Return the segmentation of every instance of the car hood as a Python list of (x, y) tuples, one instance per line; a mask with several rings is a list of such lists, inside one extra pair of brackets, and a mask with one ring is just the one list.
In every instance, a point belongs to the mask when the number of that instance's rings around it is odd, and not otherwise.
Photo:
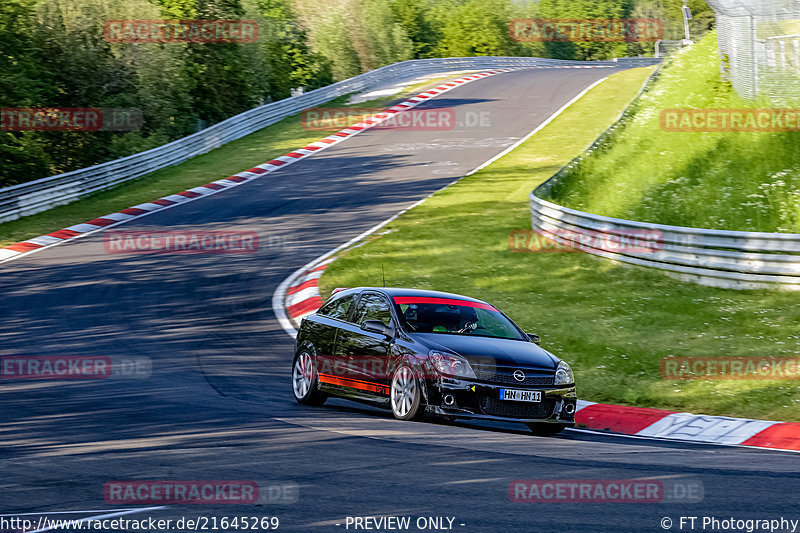
[(508, 365), (554, 371), (560, 359), (533, 343), (524, 341), (474, 336), (438, 334), (434, 333), (415, 333), (414, 337), (431, 349), (454, 352), (465, 357), (470, 363), (487, 364)]

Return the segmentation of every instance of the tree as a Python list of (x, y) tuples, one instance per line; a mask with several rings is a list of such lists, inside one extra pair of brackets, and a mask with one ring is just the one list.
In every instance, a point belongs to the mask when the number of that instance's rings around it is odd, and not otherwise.
[(332, 83), (332, 75), (330, 61), (320, 54), (312, 52), (308, 44), (307, 32), (300, 24), (287, 0), (257, 0), (257, 18), (260, 28), (260, 55), (266, 66), (266, 75), (268, 86), (268, 95), (271, 100), (290, 96), (291, 89), (301, 87), (314, 89)]
[[(629, 18), (632, 7), (631, 0), (542, 0), (537, 4), (536, 13), (537, 17), (545, 19), (620, 19)], [(541, 45), (546, 57), (565, 59), (592, 60), (607, 59), (624, 55), (628, 44), (617, 42), (588, 41), (590, 42), (546, 42)]]
[(309, 41), (313, 50), (322, 55), (331, 62), (334, 79), (348, 78), (383, 65), (411, 58), (413, 54), (413, 44), (400, 23), (396, 21), (389, 0), (331, 0), (323, 4), (315, 0), (299, 0), (296, 4), (299, 18), (308, 30)]
[[(41, 52), (35, 47), (32, 36), (32, 31), (34, 20), (33, 0), (4, 0), (0, 5), (0, 81), (0, 104), (4, 107), (24, 107), (37, 105), (46, 100), (50, 91), (47, 85), (47, 72), (40, 66)], [(42, 135), (36, 132), (3, 132), (0, 136), (0, 186), (7, 186), (45, 175), (49, 170), (51, 160), (47, 153)]]
[(413, 45), (402, 25), (395, 20), (390, 0), (361, 0), (353, 5), (357, 6), (357, 16), (361, 24), (351, 27), (351, 33), (355, 32), (359, 33), (367, 44), (367, 53), (362, 59), (362, 69), (369, 70), (399, 61), (404, 61), (413, 57), (414, 49)]
[(362, 70), (361, 62), (350, 32), (349, 26), (354, 23), (349, 18), (348, 2), (352, 0), (331, 0), (323, 3), (316, 0), (298, 0), (294, 3), (299, 21), (307, 31), (309, 45), (313, 51), (324, 57), (330, 64), (333, 78), (338, 80), (348, 78), (360, 74)]
[(502, 0), (468, 0), (463, 3), (453, 5), (453, 9), (446, 18), (441, 30), (442, 36), (437, 48), (438, 55), (445, 57), (480, 56), (503, 56), (516, 55), (519, 49), (509, 36), (508, 26), (512, 16), (512, 7), (509, 1)]
[(438, 37), (432, 27), (430, 21), (426, 16), (426, 0), (392, 0), (391, 7), (395, 19), (412, 41), (412, 54), (414, 58), (427, 58), (432, 56)]

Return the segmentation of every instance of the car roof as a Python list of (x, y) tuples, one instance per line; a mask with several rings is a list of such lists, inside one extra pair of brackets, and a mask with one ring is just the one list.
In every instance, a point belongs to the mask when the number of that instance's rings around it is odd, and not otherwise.
[(487, 302), (463, 295), (439, 291), (392, 287), (358, 287), (336, 294), (359, 292), (366, 290), (381, 292), (392, 298), (397, 297), (419, 297), (442, 298), (455, 299), (491, 305)]

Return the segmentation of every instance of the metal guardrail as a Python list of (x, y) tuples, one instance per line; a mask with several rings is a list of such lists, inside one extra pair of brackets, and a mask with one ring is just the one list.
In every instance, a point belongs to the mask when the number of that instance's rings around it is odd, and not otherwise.
[[(257, 107), (225, 120), (194, 134), (144, 152), (90, 167), (0, 189), (0, 223), (46, 210), (52, 207), (68, 203), (90, 194), (184, 161), (252, 133), (310, 107), (316, 106), (342, 95), (367, 89), (377, 84), (409, 74), (420, 75), (450, 70), (470, 70), (495, 68), (567, 65), (585, 65), (590, 63), (537, 58), (509, 57), (456, 58), (413, 60), (388, 65), (307, 93)], [(590, 64), (618, 65), (623, 64), (652, 64), (655, 60), (648, 58), (624, 58), (619, 60), (595, 62)]]
[[(556, 242), (613, 260), (663, 270), (678, 278), (706, 285), (737, 289), (775, 288), (800, 291), (800, 234), (734, 231), (692, 228), (625, 220), (588, 213), (561, 206), (544, 199), (552, 188), (584, 157), (607, 142), (613, 132), (632, 116), (637, 99), (657, 77), (656, 73), (648, 81), (634, 100), (611, 127), (607, 130), (584, 152), (531, 192), (530, 203), (532, 228)], [(597, 235), (616, 236), (635, 235), (643, 230), (660, 233), (655, 247), (643, 251), (632, 246), (626, 249), (610, 245), (615, 239), (597, 239)]]

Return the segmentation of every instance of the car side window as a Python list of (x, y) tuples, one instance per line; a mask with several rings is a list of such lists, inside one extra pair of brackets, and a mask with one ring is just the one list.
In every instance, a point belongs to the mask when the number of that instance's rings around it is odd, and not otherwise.
[(356, 324), (362, 325), (367, 320), (379, 320), (388, 326), (391, 322), (391, 315), (387, 301), (381, 295), (368, 293), (361, 296), (357, 306), (354, 320)]
[(477, 327), (476, 332), (484, 331), (483, 333), (500, 338), (512, 338), (516, 337), (515, 332), (511, 331), (509, 327), (490, 312), (482, 309), (476, 309), (476, 317)]
[(347, 320), (349, 312), (354, 300), (354, 296), (352, 295), (342, 297), (323, 306), (318, 312), (318, 314), (335, 319), (345, 321)]

